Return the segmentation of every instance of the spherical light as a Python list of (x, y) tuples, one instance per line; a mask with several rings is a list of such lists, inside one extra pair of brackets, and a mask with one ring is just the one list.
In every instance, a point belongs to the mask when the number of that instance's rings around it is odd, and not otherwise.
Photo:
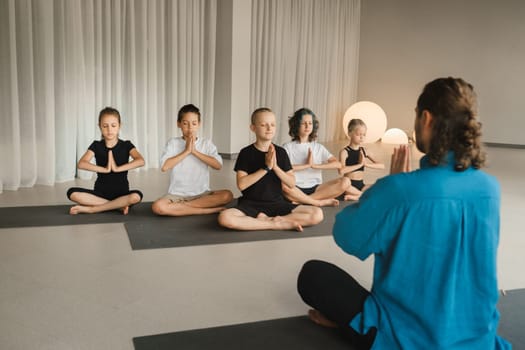
[(349, 107), (345, 113), (343, 120), (343, 127), (346, 135), (348, 136), (348, 132), (347, 128), (351, 119), (361, 119), (366, 124), (367, 128), (365, 143), (372, 143), (380, 139), (385, 132), (387, 124), (387, 118), (383, 109), (378, 105), (372, 102), (366, 101), (360, 101)]
[(381, 140), (382, 143), (393, 144), (408, 144), (408, 137), (406, 133), (402, 130), (397, 128), (391, 128), (385, 132)]

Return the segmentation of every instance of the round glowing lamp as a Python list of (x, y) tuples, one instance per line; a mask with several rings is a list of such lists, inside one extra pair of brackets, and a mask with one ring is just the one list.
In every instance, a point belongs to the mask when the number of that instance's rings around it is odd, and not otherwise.
[(397, 128), (391, 128), (386, 131), (381, 139), (382, 144), (383, 143), (390, 144), (408, 144), (408, 137), (406, 133), (402, 130)]
[(385, 132), (387, 124), (387, 119), (386, 114), (380, 106), (370, 101), (359, 101), (350, 106), (344, 114), (343, 123), (343, 128), (346, 135), (348, 136), (348, 132), (347, 128), (351, 119), (361, 119), (367, 125), (367, 131), (364, 143), (371, 143), (375, 142), (381, 138)]

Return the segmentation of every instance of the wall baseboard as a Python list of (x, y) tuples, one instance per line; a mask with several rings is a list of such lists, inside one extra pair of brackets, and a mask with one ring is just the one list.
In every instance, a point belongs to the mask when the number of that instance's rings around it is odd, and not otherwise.
[(236, 160), (238, 156), (239, 153), (220, 153), (219, 151), (219, 156), (220, 154), (222, 158), (227, 159)]
[(490, 147), (505, 148), (521, 149), (525, 149), (525, 145), (513, 144), (497, 143), (487, 142), (482, 143), (486, 146)]

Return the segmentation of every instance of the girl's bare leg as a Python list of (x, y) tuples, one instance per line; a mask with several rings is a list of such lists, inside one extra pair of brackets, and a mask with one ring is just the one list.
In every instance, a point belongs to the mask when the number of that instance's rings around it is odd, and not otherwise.
[(233, 198), (233, 194), (228, 190), (220, 190), (190, 201), (180, 202), (173, 202), (166, 198), (159, 199), (153, 203), (152, 208), (153, 212), (159, 215), (174, 216), (180, 216), (195, 215), (217, 213), (224, 209), (224, 205), (230, 202)]
[(303, 204), (318, 206), (335, 206), (339, 205), (339, 201), (335, 198), (337, 197), (345, 192), (350, 185), (349, 179), (345, 177), (340, 178), (329, 181), (318, 186), (313, 194), (307, 195), (298, 188), (297, 187), (289, 188), (283, 185), (283, 190), (287, 198), (293, 202)]
[(352, 186), (349, 186), (347, 190), (346, 189), (344, 199), (345, 201), (350, 200), (358, 201), (360, 197), (362, 195), (362, 191), (361, 191), (356, 188)]

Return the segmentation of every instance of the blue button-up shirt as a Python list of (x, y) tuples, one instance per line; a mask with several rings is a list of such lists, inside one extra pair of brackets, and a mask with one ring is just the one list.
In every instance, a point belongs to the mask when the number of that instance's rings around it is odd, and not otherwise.
[(363, 311), (353, 319), (349, 326), (365, 334), (371, 326), (378, 330), (373, 349), (484, 349), (511, 349), (510, 344), (496, 335), (499, 314), (496, 308), (498, 298), (496, 260), (499, 232), (500, 188), (496, 179), (482, 171), (471, 168), (461, 172), (454, 170), (453, 154), (449, 153), (446, 164), (432, 167), (424, 156), (419, 170), (385, 177), (379, 180), (365, 192), (358, 203), (349, 206), (337, 214), (333, 232), (336, 243), (346, 252), (363, 260), (374, 253), (374, 273), (371, 294), (365, 302)]

